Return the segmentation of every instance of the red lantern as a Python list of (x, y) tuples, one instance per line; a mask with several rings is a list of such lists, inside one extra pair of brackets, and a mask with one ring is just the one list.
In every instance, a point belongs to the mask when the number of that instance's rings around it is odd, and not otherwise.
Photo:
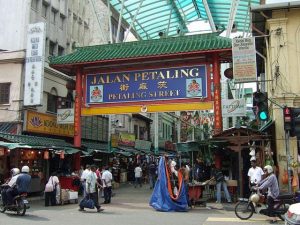
[(44, 159), (47, 160), (49, 159), (49, 151), (44, 151)]
[(64, 156), (64, 152), (63, 149), (60, 153), (60, 159), (64, 159), (65, 157)]

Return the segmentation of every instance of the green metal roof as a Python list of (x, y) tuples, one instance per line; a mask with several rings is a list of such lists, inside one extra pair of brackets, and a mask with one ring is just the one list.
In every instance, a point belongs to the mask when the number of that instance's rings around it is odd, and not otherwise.
[(26, 144), (14, 143), (9, 143), (1, 141), (0, 142), (0, 146), (5, 147), (9, 149), (23, 148), (26, 149), (24, 148), (31, 149), (32, 147), (33, 146), (24, 145)]
[(157, 40), (153, 40), (130, 42), (83, 47), (77, 48), (76, 51), (68, 55), (52, 57), (50, 59), (50, 66), (55, 67), (55, 65), (68, 64), (75, 64), (99, 61), (105, 61), (121, 59), (140, 58), (152, 56), (176, 55), (180, 53), (198, 52), (221, 49), (231, 49), (231, 39), (218, 36), (218, 33), (210, 33), (206, 34), (184, 36), (173, 38), (165, 38)]
[[(110, 2), (113, 7), (118, 13), (122, 14), (123, 19), (129, 24), (133, 24), (133, 28), (140, 38), (144, 40), (155, 39), (159, 38), (158, 33), (161, 32), (165, 32), (169, 36), (177, 36), (178, 34), (177, 30), (179, 29), (184, 33), (188, 33), (188, 24), (194, 21), (204, 21), (208, 20), (208, 15), (203, 0), (110, 0)], [(230, 17), (233, 0), (206, 0), (209, 9), (214, 22), (215, 26), (226, 28)], [(251, 6), (260, 4), (260, 0), (239, 0), (238, 3), (236, 14), (234, 21), (236, 25), (237, 30), (241, 31), (248, 30), (250, 21), (249, 18), (249, 7)], [(124, 3), (122, 11), (122, 2)], [(102, 1), (106, 3), (106, 0)]]
[(17, 135), (5, 133), (0, 132), (0, 138), (12, 142), (27, 145), (38, 148), (61, 148), (68, 147), (69, 149), (72, 148), (73, 145), (64, 141), (65, 140), (51, 138), (41, 137), (26, 135)]
[(109, 153), (108, 151), (108, 149), (109, 151), (108, 146), (109, 148), (108, 143), (102, 143), (90, 141), (84, 140), (82, 142), (82, 146), (86, 147), (87, 148), (87, 152), (90, 154), (92, 154), (94, 152), (100, 152)]

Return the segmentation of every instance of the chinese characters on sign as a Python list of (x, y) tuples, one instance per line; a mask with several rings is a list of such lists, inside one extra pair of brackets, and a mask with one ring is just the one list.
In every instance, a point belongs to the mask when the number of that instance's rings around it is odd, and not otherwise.
[(103, 103), (125, 102), (144, 101), (167, 100), (175, 99), (198, 98), (203, 98), (207, 97), (207, 90), (206, 65), (197, 65), (195, 66), (173, 68), (169, 68), (153, 70), (137, 71), (124, 72), (104, 74), (88, 74), (86, 82), (87, 86), (86, 99), (86, 104)]
[(43, 84), (44, 62), (45, 36), (45, 24), (41, 22), (42, 23), (29, 24), (27, 35), (27, 43), (26, 58), (25, 73), (25, 77), (24, 96), (26, 96), (24, 99), (24, 106), (42, 105), (43, 89)]
[(256, 57), (255, 40), (254, 36), (249, 38), (236, 38), (232, 39), (232, 46), (233, 68), (233, 76), (235, 80), (235, 82), (249, 82), (256, 81), (257, 74), (256, 69)]

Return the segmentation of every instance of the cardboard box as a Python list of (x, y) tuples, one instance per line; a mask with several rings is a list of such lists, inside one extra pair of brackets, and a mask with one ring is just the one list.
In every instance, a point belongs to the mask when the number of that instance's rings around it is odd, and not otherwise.
[(124, 172), (120, 173), (120, 183), (124, 183), (127, 182), (127, 172)]
[(119, 188), (119, 183), (113, 182), (112, 184), (112, 188), (115, 189)]
[(62, 202), (70, 200), (69, 199), (69, 189), (61, 189), (61, 200)]
[(236, 187), (237, 185), (237, 180), (227, 180), (226, 183), (227, 181), (227, 186), (232, 186)]
[(74, 200), (78, 199), (78, 192), (70, 191), (68, 193), (69, 200)]

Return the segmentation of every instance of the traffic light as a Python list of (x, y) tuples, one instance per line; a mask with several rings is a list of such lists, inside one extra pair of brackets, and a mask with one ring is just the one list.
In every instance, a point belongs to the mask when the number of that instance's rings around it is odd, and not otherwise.
[(289, 131), (291, 131), (292, 127), (292, 108), (290, 107), (284, 107), (283, 110), (284, 127), (284, 130)]
[(291, 116), (292, 114), (291, 127), (290, 136), (293, 137), (295, 136), (300, 137), (300, 108), (291, 108)]
[(268, 120), (269, 116), (268, 115), (268, 97), (266, 92), (254, 92), (253, 95), (253, 107), (256, 108), (256, 113), (259, 120), (264, 121)]

